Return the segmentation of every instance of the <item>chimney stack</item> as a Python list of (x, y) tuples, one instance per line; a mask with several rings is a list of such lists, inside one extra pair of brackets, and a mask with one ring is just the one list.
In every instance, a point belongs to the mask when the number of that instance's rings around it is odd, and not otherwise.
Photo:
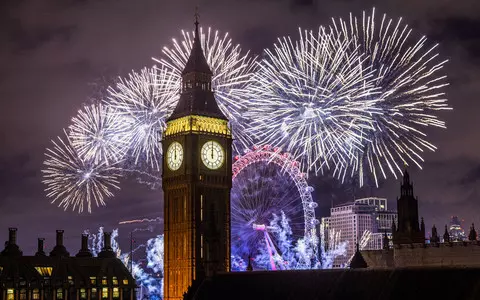
[(59, 246), (63, 246), (63, 236), (64, 230), (56, 230), (56, 245)]
[(16, 243), (16, 237), (17, 228), (9, 228), (9, 240), (5, 242), (5, 247), (3, 251), (0, 254), (6, 256), (22, 256), (23, 254), (22, 252)]
[(16, 234), (17, 228), (9, 228), (9, 244), (11, 245), (15, 245), (16, 243)]
[(102, 250), (98, 255), (98, 257), (107, 258), (115, 258), (116, 256), (116, 255), (111, 246), (111, 232), (104, 232), (104, 246)]
[(81, 250), (83, 251), (87, 250), (86, 251), (90, 250), (88, 248), (88, 234), (82, 234), (81, 243)]
[(66, 249), (63, 244), (63, 236), (64, 230), (56, 230), (56, 244), (52, 251), (50, 252), (50, 256), (53, 257), (67, 257), (70, 255), (68, 251)]
[(34, 255), (39, 256), (44, 256), (46, 255), (44, 251), (44, 240), (46, 239), (42, 238), (38, 238), (38, 246), (37, 253)]
[(109, 250), (111, 249), (111, 233), (109, 232), (104, 232), (104, 249), (108, 251)]
[(93, 256), (88, 247), (88, 234), (82, 234), (81, 241), (81, 247), (80, 251), (76, 254), (76, 257), (93, 257)]

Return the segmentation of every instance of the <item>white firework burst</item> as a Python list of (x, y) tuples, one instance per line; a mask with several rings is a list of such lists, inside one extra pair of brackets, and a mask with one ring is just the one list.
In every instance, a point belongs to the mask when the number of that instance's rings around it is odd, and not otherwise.
[(351, 176), (358, 176), (360, 185), (364, 184), (364, 178), (372, 178), (377, 186), (379, 176), (386, 178), (388, 171), (396, 177), (401, 174), (403, 166), (412, 163), (420, 168), (423, 161), (422, 154), (425, 150), (435, 151), (436, 147), (428, 140), (425, 131), (427, 127), (445, 128), (445, 122), (438, 118), (438, 111), (449, 109), (443, 88), (447, 85), (445, 75), (442, 71), (446, 60), (441, 60), (436, 52), (437, 45), (429, 46), (426, 37), (415, 38), (412, 30), (400, 20), (395, 21), (384, 15), (378, 23), (375, 17), (375, 8), (370, 15), (364, 12), (362, 18), (358, 19), (351, 14), (347, 20), (332, 19), (331, 32), (337, 39), (345, 41), (351, 46), (344, 51), (353, 52), (360, 52), (365, 55), (364, 68), (372, 70), (375, 79), (373, 83), (379, 99), (377, 105), (381, 113), (373, 115), (372, 129), (363, 131), (363, 147), (354, 150), (350, 168)]
[(145, 161), (153, 168), (160, 170), (160, 165), (159, 161), (162, 153), (161, 142), (162, 133), (166, 127), (166, 121), (168, 117), (173, 111), (178, 100), (178, 91), (173, 87), (180, 82), (179, 78), (168, 69), (163, 67), (159, 68), (154, 67), (152, 68), (144, 68), (139, 73), (133, 72), (125, 79), (120, 78), (118, 82), (114, 88), (109, 88), (108, 105), (112, 106), (121, 117), (131, 119), (133, 123), (131, 126), (131, 135), (130, 152), (136, 164), (141, 160)]
[(80, 157), (86, 161), (91, 161), (95, 164), (99, 164), (103, 162), (108, 165), (119, 161), (123, 159), (129, 147), (132, 119), (128, 117), (124, 117), (116, 113), (114, 109), (109, 106), (100, 104), (93, 104), (85, 107), (79, 111), (77, 116), (72, 119), (72, 124), (69, 128), (70, 130), (69, 134), (73, 146)]
[(86, 205), (88, 212), (91, 212), (92, 201), (98, 206), (106, 206), (105, 199), (113, 196), (112, 190), (119, 190), (119, 180), (120, 175), (117, 168), (102, 161), (97, 164), (92, 160), (85, 160), (81, 158), (75, 150), (67, 133), (65, 131), (65, 140), (59, 137), (58, 140), (52, 140), (53, 147), (46, 149), (43, 173), (43, 182), (46, 186), (47, 197), (52, 198), (51, 203), (58, 202), (58, 207), (62, 206), (66, 211), (70, 206), (74, 212), (77, 209), (80, 214)]
[(246, 113), (253, 123), (250, 133), (261, 137), (263, 143), (279, 146), (293, 154), (296, 160), (301, 162), (303, 171), (313, 170), (316, 174), (323, 171), (325, 167), (336, 171), (345, 169), (350, 162), (350, 152), (362, 144), (361, 132), (371, 128), (371, 116), (377, 112), (375, 94), (372, 84), (373, 78), (370, 70), (362, 68), (364, 57), (355, 51), (348, 52), (350, 44), (325, 33), (321, 27), (317, 33), (299, 30), (299, 38), (295, 42), (289, 37), (280, 38), (274, 46), (273, 50), (266, 50), (265, 57), (259, 64), (259, 70), (254, 76), (253, 83), (248, 86), (249, 98), (249, 109)]

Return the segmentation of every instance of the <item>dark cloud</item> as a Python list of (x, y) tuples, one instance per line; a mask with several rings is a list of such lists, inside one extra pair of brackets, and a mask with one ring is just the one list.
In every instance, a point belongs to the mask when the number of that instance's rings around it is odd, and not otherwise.
[[(384, 13), (395, 19), (401, 17), (413, 28), (415, 36), (427, 35), (431, 44), (438, 42), (440, 55), (450, 61), (445, 69), (451, 84), (447, 95), (454, 110), (440, 114), (447, 122), (448, 130), (427, 130), (428, 136), (438, 147), (438, 151), (423, 153), (426, 160), (422, 171), (411, 167), (415, 190), (419, 197), (421, 214), (426, 217), (427, 227), (433, 223), (444, 224), (452, 213), (459, 215), (468, 222), (478, 220), (480, 194), (479, 190), (480, 140), (478, 136), (480, 103), (478, 101), (480, 73), (478, 61), (480, 1), (476, 0), (451, 1), (417, 0), (326, 1), (312, 0), (265, 0), (261, 1), (215, 0), (194, 1), (186, 0), (102, 0), (5, 0), (0, 2), (0, 143), (0, 239), (6, 237), (8, 225), (20, 227), (20, 242), (35, 248), (35, 235), (43, 235), (52, 240), (56, 229), (65, 228), (75, 250), (79, 243), (77, 236), (87, 227), (93, 230), (102, 225), (113, 229), (123, 219), (161, 216), (163, 207), (161, 190), (152, 190), (144, 185), (136, 184), (134, 178), (122, 184), (122, 189), (115, 198), (108, 200), (106, 208), (95, 209), (92, 215), (79, 215), (51, 205), (45, 195), (41, 181), (43, 154), (51, 139), (60, 134), (83, 104), (102, 97), (102, 90), (118, 76), (125, 76), (130, 70), (153, 64), (151, 58), (159, 56), (164, 45), (170, 45), (172, 37), (181, 37), (180, 29), (192, 27), (194, 6), (199, 5), (202, 24), (226, 32), (245, 49), (250, 49), (258, 55), (281, 35), (296, 34), (299, 26), (314, 29), (323, 24), (328, 24), (330, 17), (347, 17), (350, 11), (360, 16), (362, 10), (370, 11), (376, 5), (377, 19)], [(311, 178), (310, 182), (315, 188), (315, 197), (320, 204), (319, 213), (326, 214), (331, 203), (339, 203), (351, 200), (355, 196), (376, 194), (394, 200), (398, 194), (398, 181), (391, 178), (382, 182), (379, 190), (373, 188), (361, 189), (355, 188), (355, 180), (342, 185), (332, 178)]]

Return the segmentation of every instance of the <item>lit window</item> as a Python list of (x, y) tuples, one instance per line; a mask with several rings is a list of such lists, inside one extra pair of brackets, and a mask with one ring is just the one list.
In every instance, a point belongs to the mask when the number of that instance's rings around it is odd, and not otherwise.
[(35, 267), (35, 268), (40, 275), (43, 276), (51, 276), (53, 269), (52, 267)]
[(119, 298), (120, 296), (119, 289), (118, 287), (114, 287), (113, 290), (113, 298)]
[(102, 288), (102, 298), (105, 299), (109, 298), (108, 288)]
[(74, 284), (73, 277), (72, 276), (68, 276), (68, 280), (70, 285), (73, 285)]
[(123, 279), (123, 283), (124, 285), (128, 285), (129, 283), (128, 279)]
[(96, 299), (97, 297), (97, 290), (96, 288), (92, 288), (91, 293), (91, 299)]
[(87, 298), (87, 294), (86, 289), (82, 288), (81, 290), (80, 288), (80, 297), (81, 299), (85, 299)]
[(102, 279), (102, 285), (107, 285), (108, 283), (107, 284), (107, 279), (108, 278), (104, 277)]
[(56, 298), (59, 299), (63, 299), (63, 289), (57, 289), (56, 294)]
[(113, 285), (118, 285), (118, 281), (117, 277), (113, 277), (112, 280)]
[(7, 300), (14, 300), (14, 289), (7, 289)]
[(90, 277), (90, 280), (91, 284), (96, 285), (96, 277)]
[(32, 293), (32, 298), (35, 300), (41, 299), (40, 298), (40, 296), (39, 289), (34, 289)]
[(20, 300), (26, 300), (27, 298), (26, 289), (21, 289), (20, 292)]

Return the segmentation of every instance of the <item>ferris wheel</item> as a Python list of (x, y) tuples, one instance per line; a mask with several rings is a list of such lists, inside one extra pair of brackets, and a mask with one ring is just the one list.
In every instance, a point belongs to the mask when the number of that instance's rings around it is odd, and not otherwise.
[(254, 255), (260, 246), (268, 249), (270, 269), (290, 269), (289, 262), (285, 257), (285, 251), (279, 243), (285, 244), (285, 240), (277, 240), (272, 236), (276, 229), (270, 224), (282, 215), (288, 220), (288, 232), (293, 241), (302, 240), (308, 251), (295, 256), (304, 256), (302, 263), (296, 264), (296, 268), (308, 268), (310, 262), (316, 255), (316, 248), (318, 244), (316, 228), (319, 223), (315, 216), (315, 210), (317, 206), (312, 197), (313, 188), (306, 182), (306, 175), (300, 171), (298, 162), (293, 159), (291, 154), (283, 152), (279, 149), (267, 145), (260, 147), (255, 147), (241, 156), (236, 156), (232, 168), (233, 173), (232, 182), (231, 209), (232, 252), (244, 257)]

